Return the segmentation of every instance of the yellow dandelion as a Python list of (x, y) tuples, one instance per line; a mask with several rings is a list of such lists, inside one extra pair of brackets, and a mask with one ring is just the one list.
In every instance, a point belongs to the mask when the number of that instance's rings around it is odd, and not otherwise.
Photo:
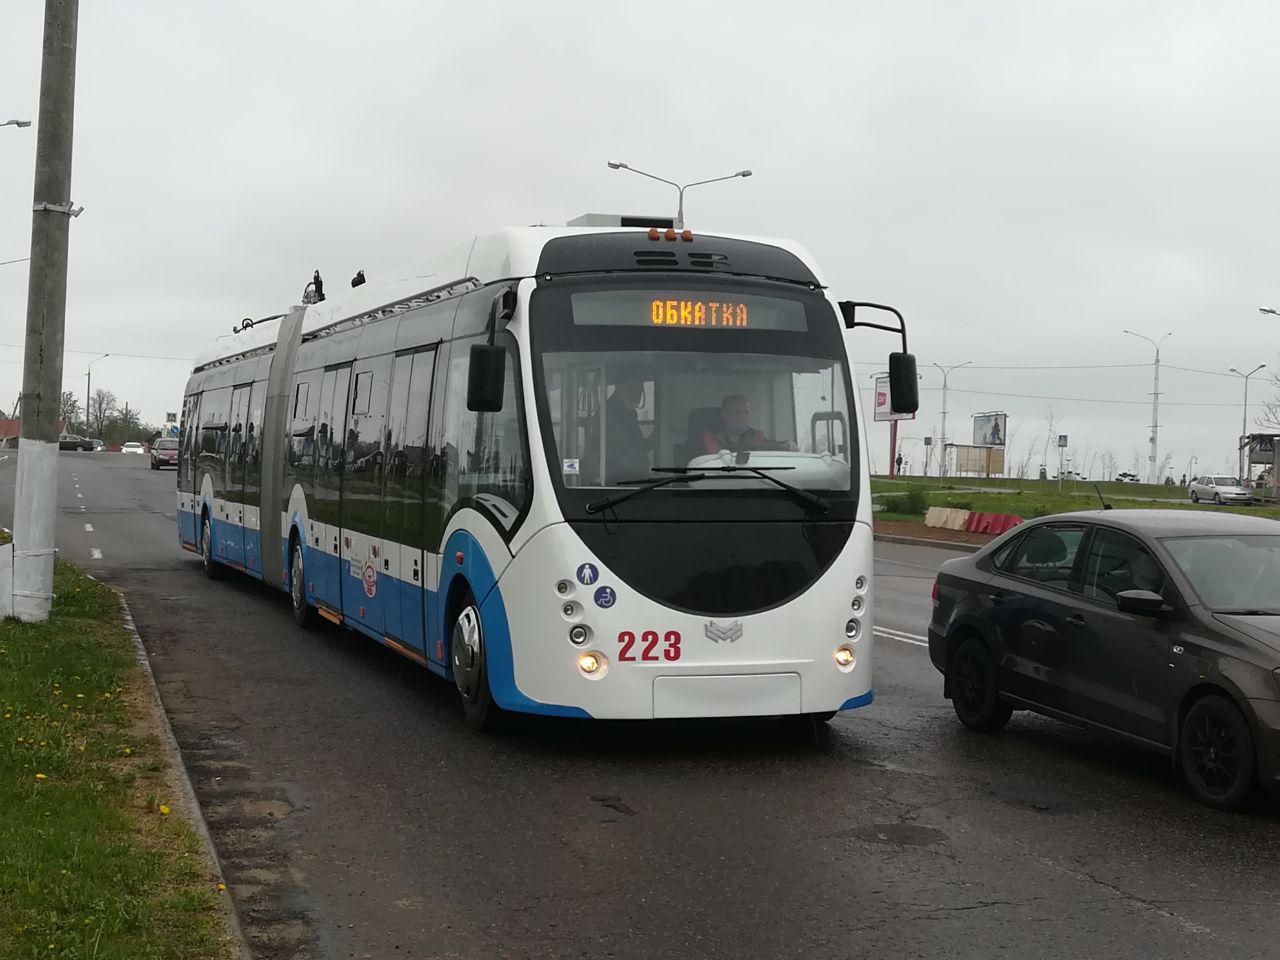
[(42, 781), (47, 779), (47, 775), (43, 773), (37, 773), (35, 776), (36, 779)]
[(167, 805), (161, 804), (158, 809), (161, 815), (167, 816), (171, 813), (170, 809)]
[(77, 699), (82, 699), (84, 698), (84, 694), (82, 693), (77, 693), (76, 696)]
[(126, 756), (130, 756), (132, 753), (132, 748), (127, 746), (123, 748), (123, 754)]
[(224, 882), (219, 882), (216, 886), (217, 890), (221, 892), (226, 890), (226, 886)]
[(112, 699), (112, 693), (104, 692), (102, 696), (104, 700), (108, 700)]

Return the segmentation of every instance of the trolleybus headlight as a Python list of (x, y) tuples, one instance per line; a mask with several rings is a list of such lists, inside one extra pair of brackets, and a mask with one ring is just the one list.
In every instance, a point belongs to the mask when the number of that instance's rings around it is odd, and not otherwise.
[(854, 587), (860, 593), (865, 591), (867, 586), (867, 580), (865, 576), (861, 575), (856, 577)]
[(848, 646), (843, 645), (836, 648), (834, 654), (834, 658), (838, 666), (843, 669), (847, 669), (852, 668), (856, 660), (855, 652)]
[(557, 582), (555, 588), (558, 595), (565, 596), (569, 595), (572, 589), (572, 584), (567, 580), (561, 580)]
[(851, 618), (847, 623), (845, 628), (846, 636), (850, 639), (857, 639), (861, 631), (861, 626), (860, 621), (856, 618)]
[(580, 646), (586, 643), (590, 640), (591, 634), (590, 630), (586, 625), (578, 624), (572, 627), (569, 631), (569, 638), (571, 643)]
[(581, 608), (576, 602), (565, 602), (562, 607), (562, 615), (567, 619), (573, 620), (580, 616), (581, 612)]
[(854, 613), (860, 613), (864, 607), (864, 599), (860, 596), (856, 596), (852, 599), (851, 606)]
[(577, 660), (578, 666), (583, 675), (589, 678), (595, 678), (603, 675), (607, 667), (607, 661), (602, 654), (594, 652), (580, 654)]

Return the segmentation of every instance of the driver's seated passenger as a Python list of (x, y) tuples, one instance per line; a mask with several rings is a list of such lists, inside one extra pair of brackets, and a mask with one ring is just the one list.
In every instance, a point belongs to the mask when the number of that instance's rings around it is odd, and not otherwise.
[(750, 426), (750, 403), (744, 395), (735, 394), (724, 397), (721, 406), (719, 424), (709, 428), (704, 432), (703, 441), (707, 453), (714, 454), (722, 450), (737, 452), (753, 450), (797, 450), (796, 444), (791, 441), (772, 441), (767, 439), (762, 431)]

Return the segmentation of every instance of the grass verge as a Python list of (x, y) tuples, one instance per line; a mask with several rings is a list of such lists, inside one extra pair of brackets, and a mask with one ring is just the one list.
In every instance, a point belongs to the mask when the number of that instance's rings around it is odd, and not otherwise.
[(155, 723), (149, 691), (115, 593), (59, 559), (56, 565), (52, 619), (39, 625), (0, 620), (0, 957), (15, 960), (71, 957), (101, 960), (180, 960), (232, 957), (213, 875), (193, 828), (182, 818)]
[[(1013, 490), (1006, 492), (976, 492), (971, 490), (942, 488), (921, 484), (900, 484), (891, 488), (894, 494), (879, 498), (886, 509), (896, 514), (908, 514), (918, 519), (930, 505), (993, 513), (1011, 514), (1027, 519), (1065, 512), (1100, 509), (1101, 502), (1094, 491), (1059, 494), (1056, 490)], [(1163, 501), (1110, 499), (1116, 509), (1194, 509), (1232, 512), (1280, 520), (1280, 508), (1272, 506), (1225, 506), (1195, 505), (1184, 499)]]

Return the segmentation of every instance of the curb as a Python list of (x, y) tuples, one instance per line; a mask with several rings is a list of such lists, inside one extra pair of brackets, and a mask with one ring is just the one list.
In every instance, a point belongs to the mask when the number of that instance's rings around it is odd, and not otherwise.
[(877, 533), (873, 535), (876, 541), (915, 546), (920, 546), (944, 549), (958, 552), (975, 553), (982, 549), (982, 545), (944, 541), (931, 539), (910, 537)]
[[(178, 784), (192, 817), (192, 823), (209, 860), (214, 866), (220, 881), (225, 883), (225, 876), (201, 806), (197, 797), (157, 686), (150, 660), (123, 593), (116, 590), (124, 617), (124, 625), (134, 642), (137, 659), (146, 675), (154, 705), (162, 721), (164, 746), (175, 771)], [(220, 896), (225, 920), (237, 953), (242, 960), (252, 960), (253, 956), (242, 928), (233, 897), (229, 890)]]

